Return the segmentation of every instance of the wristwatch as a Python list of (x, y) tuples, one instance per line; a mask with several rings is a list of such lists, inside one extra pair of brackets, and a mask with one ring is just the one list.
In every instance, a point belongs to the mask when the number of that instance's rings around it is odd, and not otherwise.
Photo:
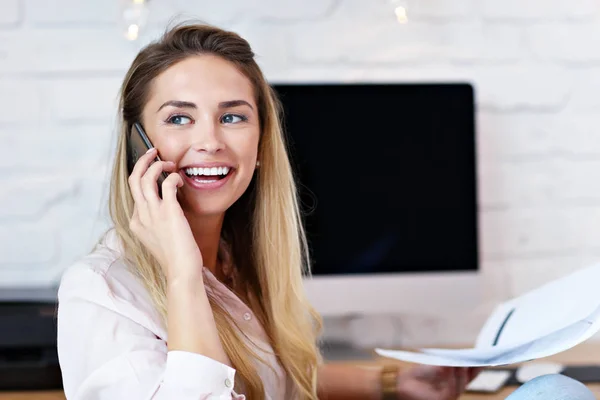
[(397, 390), (399, 369), (398, 365), (388, 364), (383, 366), (381, 373), (382, 400), (398, 400), (398, 394)]

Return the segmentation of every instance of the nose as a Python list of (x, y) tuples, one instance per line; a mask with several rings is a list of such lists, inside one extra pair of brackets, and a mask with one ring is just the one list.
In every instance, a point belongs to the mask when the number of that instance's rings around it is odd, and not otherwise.
[(195, 151), (213, 154), (223, 150), (225, 146), (222, 139), (219, 125), (212, 122), (206, 121), (203, 122), (197, 121), (193, 130), (193, 148)]

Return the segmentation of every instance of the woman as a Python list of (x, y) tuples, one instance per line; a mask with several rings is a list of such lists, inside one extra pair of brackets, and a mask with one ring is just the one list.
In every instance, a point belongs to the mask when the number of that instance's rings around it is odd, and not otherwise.
[[(235, 34), (205, 25), (181, 25), (170, 30), (158, 41), (144, 48), (133, 62), (122, 85), (120, 107), (121, 126), (111, 182), (110, 211), (114, 226), (92, 252), (64, 273), (59, 292), (58, 349), (67, 399), (307, 399), (381, 399), (384, 389), (389, 399), (455, 400), (478, 371), (471, 369), (419, 367), (402, 373), (323, 365), (316, 344), (321, 322), (303, 295), (302, 276), (308, 265), (307, 248), (292, 174), (278, 118), (280, 106), (255, 61), (248, 43)], [(127, 136), (135, 123), (140, 123), (155, 146), (131, 167)], [(169, 173), (158, 193), (157, 181), (163, 171)], [(162, 161), (153, 161), (159, 152)]]

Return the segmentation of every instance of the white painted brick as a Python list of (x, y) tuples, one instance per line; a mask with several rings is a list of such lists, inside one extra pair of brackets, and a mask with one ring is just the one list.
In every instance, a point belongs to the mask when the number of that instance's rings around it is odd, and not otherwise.
[[(560, 163), (560, 172), (557, 174), (559, 178), (557, 179), (562, 187), (561, 196), (565, 201), (565, 203), (596, 204), (600, 204), (600, 157), (593, 159), (576, 159)], [(600, 241), (597, 246), (600, 247)]]
[(561, 173), (560, 166), (555, 163), (544, 160), (535, 160), (530, 162), (506, 162), (480, 165), (479, 170), (479, 201), (483, 209), (492, 209), (516, 207), (532, 207), (559, 203), (565, 190), (564, 186), (565, 174)]
[(564, 24), (543, 24), (535, 25), (529, 28), (527, 34), (527, 41), (533, 54), (543, 59), (557, 61), (585, 63), (592, 62), (596, 62), (600, 60), (600, 28), (597, 23), (575, 24)]
[(571, 76), (561, 68), (532, 65), (530, 66), (508, 66), (502, 67), (498, 66), (486, 68), (476, 68), (472, 73), (478, 96), (478, 103), (484, 108), (499, 111), (558, 111), (566, 104), (571, 88)]
[(583, 247), (581, 240), (581, 225), (587, 218), (585, 212), (589, 212), (589, 208), (581, 209), (551, 208), (488, 210), (483, 212), (480, 217), (481, 225), (481, 246), (483, 257), (490, 259), (500, 259), (510, 257), (530, 257), (556, 255), (574, 252)]
[(600, 156), (593, 159), (584, 159), (574, 156), (573, 158), (551, 157), (515, 162), (504, 162), (492, 164), (485, 164), (479, 167), (479, 185), (481, 206), (485, 209), (516, 208), (530, 208), (542, 206), (554, 206), (559, 207), (572, 205), (600, 206), (600, 185), (592, 184), (594, 182), (600, 182)]
[(148, 3), (149, 9), (148, 22), (150, 26), (164, 29), (165, 25), (171, 23), (191, 20), (213, 24), (224, 27), (231, 23), (246, 19), (262, 8), (250, 1), (234, 0), (229, 0), (225, 6), (223, 2), (217, 2), (209, 0), (197, 0), (193, 1), (185, 0), (174, 1), (166, 1), (152, 2)]
[(561, 119), (554, 114), (544, 113), (526, 113), (512, 114), (492, 112), (481, 110), (476, 114), (477, 126), (477, 148), (479, 159), (487, 163), (518, 159), (526, 157), (548, 155), (556, 150), (556, 134), (564, 134), (566, 125), (571, 122), (570, 118)]
[(255, 55), (256, 60), (266, 76), (277, 71), (286, 69), (289, 65), (290, 52), (287, 31), (279, 26), (275, 26), (267, 24), (243, 23), (236, 23), (226, 28), (237, 33), (248, 41)]
[(44, 217), (45, 225), (57, 228), (56, 240), (58, 245), (57, 260), (48, 267), (55, 271), (55, 275), (60, 275), (60, 271), (77, 261), (82, 256), (88, 253), (104, 231), (111, 225), (108, 218), (109, 170), (96, 168), (79, 174), (77, 182), (77, 189), (74, 194), (50, 210)]
[(100, 72), (117, 72), (120, 76), (126, 71), (143, 42), (131, 42), (124, 39), (119, 30), (115, 27), (99, 29), (77, 28), (53, 28), (17, 31), (0, 31), (0, 54), (3, 58), (0, 64), (0, 74), (5, 73), (18, 74), (36, 72), (50, 73), (57, 72), (75, 72), (79, 73), (87, 71)]
[(52, 263), (57, 254), (57, 245), (54, 233), (53, 231), (44, 227), (30, 225), (12, 224), (2, 224), (0, 227), (0, 253), (2, 256), (0, 259), (0, 269), (15, 269), (27, 264), (38, 264), (47, 265)]
[(558, 256), (547, 258), (528, 260), (515, 260), (504, 262), (503, 268), (507, 270), (509, 278), (509, 288), (511, 296), (519, 296), (554, 280), (565, 276), (600, 261), (600, 258), (588, 255), (569, 255), (567, 256)]
[(17, 175), (13, 178), (1, 178), (0, 183), (3, 189), (0, 196), (0, 220), (4, 221), (21, 220), (29, 221), (38, 220), (53, 206), (62, 202), (67, 198), (74, 195), (76, 189), (75, 182), (67, 177), (57, 176), (53, 176), (47, 173), (38, 173), (34, 175)]
[[(594, 250), (596, 253), (600, 253), (599, 248), (600, 250), (600, 210), (596, 202), (592, 205), (584, 206), (580, 207), (580, 212), (575, 217), (572, 222), (577, 232), (572, 236), (580, 243), (580, 247), (586, 249), (586, 251)], [(598, 259), (600, 258), (600, 254), (596, 254)], [(595, 184), (591, 182), (588, 184), (592, 185)]]
[(21, 4), (20, 0), (2, 0), (2, 2), (0, 5), (0, 27), (8, 27), (12, 26), (17, 25), (22, 18)]
[(598, 3), (594, 0), (572, 0), (568, 1), (558, 0), (508, 0), (504, 1), (490, 0), (483, 0), (480, 2), (483, 16), (490, 19), (530, 20), (552, 19), (556, 20), (569, 19), (584, 19), (591, 18), (597, 14), (598, 8)]
[[(426, 18), (445, 19), (453, 19), (471, 17), (475, 15), (477, 9), (476, 6), (476, 0), (460, 0), (454, 1), (438, 0), (416, 1), (404, 1), (408, 5), (407, 10), (407, 14), (410, 22), (413, 16), (418, 19)], [(400, 5), (403, 1), (399, 1)]]
[(365, 80), (364, 76), (368, 75), (368, 68), (363, 66), (350, 66), (341, 64), (329, 65), (322, 65), (318, 64), (302, 66), (292, 62), (288, 68), (278, 69), (272, 69), (266, 72), (265, 76), (269, 82), (274, 84), (279, 83), (312, 82), (318, 81), (353, 82)]
[(261, 24), (265, 22), (283, 22), (321, 18), (333, 11), (334, 0), (308, 0), (301, 2), (270, 0), (251, 1), (237, 0), (230, 0), (226, 2), (219, 2), (208, 0), (183, 1), (155, 2), (149, 2), (149, 24), (153, 26), (161, 26), (171, 22), (193, 20), (205, 22), (227, 28), (231, 24), (248, 21), (254, 21)]
[(470, 23), (457, 26), (449, 26), (445, 29), (444, 38), (445, 52), (443, 56), (451, 61), (475, 63), (488, 62), (507, 62), (519, 60), (523, 55), (523, 46), (522, 33), (520, 29), (509, 25), (483, 25), (479, 23)]
[(45, 96), (52, 99), (51, 114), (57, 120), (63, 122), (73, 122), (93, 120), (103, 123), (115, 120), (118, 111), (119, 91), (123, 78), (83, 78), (81, 79), (62, 79), (48, 80), (43, 83)]
[(42, 111), (41, 88), (37, 82), (28, 80), (14, 80), (0, 79), (0, 123), (17, 123), (21, 124), (32, 123), (39, 119)]
[(416, 66), (410, 67), (406, 65), (399, 67), (368, 66), (352, 69), (353, 79), (358, 80), (382, 82), (448, 82), (465, 81), (473, 84), (475, 88), (478, 112), (539, 112), (558, 111), (566, 104), (570, 94), (573, 77), (561, 67), (538, 65), (524, 65), (516, 66), (510, 65), (486, 65), (462, 67)]
[(600, 155), (600, 140), (598, 140), (598, 127), (600, 127), (600, 115), (593, 112), (591, 113), (575, 113), (563, 115), (560, 119), (560, 124), (555, 131), (555, 138), (554, 142), (558, 150), (571, 157), (594, 157)]
[(40, 170), (58, 172), (68, 171), (75, 166), (79, 168), (96, 168), (101, 165), (107, 164), (112, 157), (116, 135), (112, 126), (107, 124), (99, 126), (85, 125), (41, 125), (37, 127), (20, 128), (16, 127), (0, 127), (0, 140), (6, 148), (10, 149), (0, 159), (0, 171), (17, 171), (27, 173), (34, 173)]
[(30, 264), (7, 268), (0, 267), (0, 291), (3, 287), (10, 288), (18, 287), (23, 288), (30, 287), (35, 288), (52, 286), (50, 287), (57, 287), (59, 281), (55, 273), (53, 274), (51, 269), (47, 268), (48, 263), (44, 263), (40, 264)]
[(532, 157), (537, 158), (551, 156), (558, 156), (568, 158), (574, 158), (580, 156), (589, 158), (600, 155), (600, 143), (598, 139), (597, 130), (600, 125), (600, 116), (593, 113), (581, 113), (563, 112), (558, 114), (542, 113), (527, 113), (511, 114), (481, 111), (477, 115), (478, 145), (479, 158), (486, 162), (525, 160)]
[[(400, 25), (392, 21), (356, 20), (341, 20), (334, 23), (328, 21), (296, 26), (291, 33), (295, 58), (303, 62), (342, 62), (363, 63), (430, 62), (447, 59), (451, 61), (468, 62), (510, 61), (515, 60), (521, 55), (522, 49), (521, 34), (519, 30), (508, 26), (485, 26), (475, 23), (438, 25), (418, 22)], [(310, 35), (305, 34), (306, 29), (314, 33)]]
[[(77, 258), (89, 251), (99, 236), (107, 227), (107, 211), (106, 207), (108, 195), (107, 171), (98, 168), (86, 171), (78, 171), (67, 178), (51, 178), (23, 176), (9, 184), (2, 183), (4, 187), (15, 188), (6, 192), (0, 200), (3, 210), (9, 208), (3, 204), (12, 201), (10, 209), (0, 216), (3, 226), (8, 226), (12, 229), (23, 227), (28, 232), (34, 225), (52, 230), (51, 240), (46, 239), (52, 246), (51, 256), (41, 257), (49, 252), (46, 247), (42, 246), (39, 254), (35, 253), (33, 257), (25, 257), (19, 251), (10, 261), (18, 258), (28, 264), (42, 264), (45, 269), (53, 269), (56, 275), (63, 269), (74, 262)], [(30, 243), (37, 243), (37, 236), (31, 238)], [(0, 270), (4, 268), (0, 259)], [(55, 200), (62, 196), (61, 202)], [(40, 235), (45, 233), (39, 228)], [(2, 238), (2, 229), (0, 229), (0, 238)], [(16, 240), (21, 240), (20, 236), (16, 236)]]
[(483, 258), (480, 263), (479, 277), (482, 287), (482, 303), (478, 308), (478, 312), (489, 312), (498, 303), (506, 300), (510, 295), (508, 284), (509, 280), (508, 272), (504, 266), (506, 262), (503, 260), (490, 260)]
[(339, 4), (334, 13), (333, 18), (355, 19), (360, 18), (366, 18), (396, 21), (394, 9), (398, 6), (403, 6), (407, 11), (409, 24), (414, 21), (421, 21), (425, 19), (440, 19), (449, 20), (460, 19), (473, 16), (476, 11), (475, 5), (475, 0), (458, 0), (450, 2), (443, 0), (429, 0), (425, 1), (413, 0), (400, 0), (396, 1), (386, 0), (378, 1), (348, 0), (342, 0)]
[(109, 191), (110, 169), (100, 168), (94, 170), (86, 171), (80, 174), (75, 195), (67, 199), (60, 206), (52, 217), (54, 221), (59, 221), (67, 225), (75, 225), (81, 220), (95, 220), (106, 215)]
[(323, 18), (334, 12), (341, 2), (334, 0), (316, 0), (294, 1), (268, 0), (260, 0), (260, 3), (257, 3), (241, 1), (241, 3), (249, 3), (248, 8), (254, 18), (285, 21), (286, 20), (302, 20)]
[(600, 108), (600, 96), (597, 94), (600, 93), (600, 68), (592, 68), (580, 71), (576, 74), (569, 103), (568, 108), (577, 112), (597, 112)]
[[(303, 25), (295, 26), (291, 34), (291, 40), (295, 58), (302, 62), (334, 62), (375, 63), (405, 61), (428, 61), (439, 59), (442, 55), (441, 35), (440, 31), (423, 24), (412, 24), (401, 26), (391, 21), (382, 21), (378, 24), (365, 20), (348, 20), (337, 21), (333, 23), (326, 21)], [(307, 31), (312, 32), (309, 36)]]
[(55, 275), (59, 276), (62, 270), (72, 265), (91, 251), (103, 233), (107, 230), (110, 225), (107, 221), (98, 217), (88, 216), (84, 218), (80, 218), (76, 221), (66, 221), (60, 228), (57, 233), (58, 249), (58, 261), (48, 267), (55, 271)]
[(94, 24), (116, 24), (119, 20), (119, 5), (122, 1), (91, 1), (69, 0), (24, 0), (25, 8), (25, 12), (28, 22), (37, 25), (47, 26), (51, 25), (55, 26), (59, 26), (66, 23), (83, 25)]

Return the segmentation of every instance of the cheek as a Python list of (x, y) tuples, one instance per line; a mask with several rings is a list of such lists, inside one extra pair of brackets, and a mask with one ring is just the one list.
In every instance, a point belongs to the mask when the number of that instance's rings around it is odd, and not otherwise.
[(243, 137), (237, 138), (231, 144), (231, 148), (237, 156), (241, 164), (242, 164), (246, 167), (251, 167), (250, 163), (251, 164), (255, 163), (257, 155), (259, 138), (259, 134), (251, 134)]
[(177, 163), (184, 155), (187, 147), (179, 141), (172, 138), (160, 137), (155, 144), (157, 148), (162, 159), (166, 161), (172, 161)]

